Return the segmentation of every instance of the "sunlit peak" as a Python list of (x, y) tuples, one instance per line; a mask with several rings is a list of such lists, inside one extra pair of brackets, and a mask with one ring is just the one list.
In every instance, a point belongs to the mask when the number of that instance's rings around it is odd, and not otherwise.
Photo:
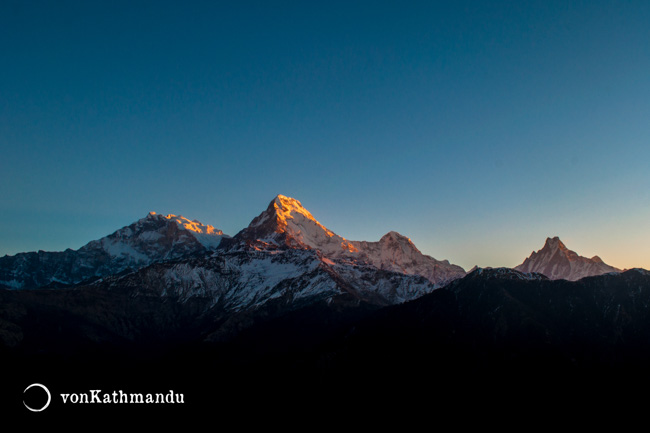
[(197, 233), (201, 233), (217, 235), (223, 235), (222, 231), (217, 229), (211, 225), (205, 225), (195, 220), (192, 221), (182, 216), (178, 216), (173, 214), (168, 214), (165, 218), (172, 221), (176, 222), (180, 226), (185, 229)]
[(275, 204), (274, 206), (279, 219), (285, 223), (289, 219), (294, 219), (293, 213), (299, 214), (316, 223), (320, 228), (324, 230), (329, 237), (335, 236), (333, 232), (332, 232), (315, 219), (309, 211), (303, 207), (301, 203), (295, 199), (281, 195), (275, 197)]
[[(292, 231), (300, 234), (300, 237), (307, 236), (308, 238), (316, 233), (324, 233), (326, 237), (340, 243), (342, 248), (352, 252), (358, 250), (353, 245), (344, 238), (336, 234), (317, 221), (309, 211), (303, 207), (300, 201), (283, 195), (277, 195), (272, 203), (277, 217), (278, 226), (280, 231), (285, 231), (289, 225)], [(320, 231), (312, 231), (308, 228), (309, 224), (303, 225), (306, 220), (317, 226)], [(319, 234), (315, 236), (323, 236)]]

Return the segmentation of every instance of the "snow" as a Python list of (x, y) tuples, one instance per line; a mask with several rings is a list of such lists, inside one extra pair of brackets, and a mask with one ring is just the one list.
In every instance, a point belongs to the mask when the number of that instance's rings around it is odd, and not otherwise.
[(378, 268), (399, 272), (411, 275), (421, 275), (440, 287), (454, 279), (462, 277), (466, 274), (462, 268), (451, 264), (447, 261), (440, 261), (420, 252), (410, 239), (396, 232), (392, 231), (383, 236), (379, 242), (353, 241), (359, 252), (359, 258), (364, 260)]
[(486, 268), (476, 267), (473, 272), (475, 272), (479, 275), (494, 278), (498, 278), (515, 279), (531, 281), (538, 280), (542, 280), (547, 278), (543, 275), (538, 273), (532, 272), (524, 272), (510, 268), (504, 267), (495, 268), (487, 267)]
[(216, 249), (225, 235), (217, 235), (206, 233), (197, 233), (195, 232), (191, 234), (207, 249), (210, 250)]
[(384, 299), (387, 304), (397, 304), (412, 300), (429, 293), (439, 288), (439, 287), (421, 276), (415, 275), (406, 275), (402, 273), (389, 271), (384, 273), (378, 279), (377, 270), (374, 266), (362, 266), (346, 263), (340, 263), (333, 269), (361, 293), (372, 293)]
[[(385, 298), (400, 301), (431, 290), (465, 274), (462, 268), (438, 261), (421, 253), (409, 239), (396, 232), (389, 232), (378, 242), (352, 242), (334, 233), (321, 224), (295, 199), (279, 194), (255, 221), (255, 238), (251, 249), (244, 243), (228, 251), (244, 254), (245, 260), (236, 255), (214, 253), (210, 259), (214, 263), (227, 259), (222, 268), (215, 269), (207, 268), (193, 269), (189, 262), (175, 267), (165, 274), (165, 283), (153, 290), (174, 291), (186, 296), (209, 293), (214, 299), (239, 305), (256, 305), (268, 299), (286, 295), (292, 297), (331, 295), (336, 292), (338, 283), (333, 282), (331, 272), (340, 272), (351, 277), (362, 276), (375, 282), (354, 283), (359, 290), (373, 293)], [(104, 276), (118, 273), (129, 267), (136, 268), (198, 252), (201, 246), (208, 251), (216, 251), (225, 234), (212, 226), (174, 214), (162, 215), (151, 211), (146, 217), (97, 241), (92, 241), (80, 249), (74, 263), (75, 275), (55, 275), (62, 282), (76, 282), (92, 276)], [(222, 271), (237, 274), (236, 282), (224, 282)], [(378, 269), (389, 279), (376, 278)], [(294, 248), (288, 250), (280, 248), (285, 243)], [(161, 276), (152, 276), (159, 281)]]
[(137, 237), (141, 240), (148, 241), (156, 241), (164, 237), (165, 236), (161, 233), (153, 231), (145, 231), (147, 232), (143, 232)]
[(621, 272), (618, 269), (606, 264), (597, 256), (591, 259), (579, 255), (575, 252), (567, 248), (558, 237), (552, 238), (548, 237), (542, 249), (532, 253), (523, 263), (515, 267), (514, 269), (525, 272), (538, 272), (543, 274), (552, 279), (565, 279), (571, 281), (575, 281), (585, 277), (599, 275), (611, 272)]
[(106, 238), (102, 238), (102, 246), (105, 251), (111, 256), (116, 257), (126, 257), (131, 259), (136, 262), (143, 263), (147, 263), (151, 262), (151, 258), (148, 256), (134, 249), (133, 246), (123, 242), (113, 242)]
[[(279, 227), (283, 228), (284, 232), (297, 241), (304, 245), (330, 255), (339, 255), (347, 251), (356, 251), (356, 248), (344, 238), (335, 234), (320, 223), (297, 200), (280, 195), (274, 199), (274, 205), (275, 217)], [(266, 216), (261, 216), (261, 220), (266, 220), (270, 217)]]
[[(146, 290), (160, 291), (163, 296), (178, 296), (182, 302), (196, 296), (211, 298), (212, 305), (218, 305), (224, 311), (234, 312), (258, 308), (271, 300), (283, 299), (292, 304), (330, 299), (349, 291), (357, 292), (360, 299), (368, 298), (385, 305), (408, 301), (435, 290), (436, 286), (424, 278), (385, 271), (378, 273), (377, 268), (325, 259), (316, 251), (290, 249), (269, 251), (222, 251), (211, 256), (190, 262), (168, 263), (161, 274), (159, 267), (146, 268), (141, 272), (123, 278), (135, 278), (134, 286), (139, 287), (145, 280), (152, 287)], [(119, 284), (129, 284), (123, 279)], [(345, 280), (344, 289), (339, 284)], [(329, 264), (326, 270), (322, 263)]]
[(270, 252), (224, 253), (218, 254), (208, 259), (200, 265), (184, 263), (175, 264), (165, 271), (163, 281), (165, 295), (180, 295), (184, 300), (194, 296), (210, 296), (214, 305), (218, 304), (230, 311), (237, 311), (257, 307), (272, 299), (287, 296), (294, 300), (315, 297), (327, 297), (340, 293), (326, 272), (318, 272), (320, 263), (318, 256), (313, 251), (286, 250)]
[[(293, 248), (304, 248), (316, 250), (329, 260), (346, 260), (406, 274), (424, 276), (435, 284), (443, 285), (466, 274), (461, 267), (451, 264), (447, 261), (439, 261), (420, 252), (410, 239), (394, 231), (387, 233), (378, 242), (350, 241), (336, 234), (317, 221), (309, 211), (305, 209), (299, 201), (279, 194), (270, 204), (267, 210), (254, 219), (249, 228), (249, 232), (255, 234), (255, 240), (278, 245), (282, 242)], [(263, 226), (267, 233), (259, 233)], [(276, 224), (268, 224), (272, 220)]]
[(179, 215), (169, 214), (163, 218), (167, 220), (175, 222), (180, 228), (188, 232), (202, 245), (207, 249), (216, 249), (220, 243), (224, 235), (222, 231), (217, 229), (211, 225), (206, 225), (196, 220), (191, 220)]

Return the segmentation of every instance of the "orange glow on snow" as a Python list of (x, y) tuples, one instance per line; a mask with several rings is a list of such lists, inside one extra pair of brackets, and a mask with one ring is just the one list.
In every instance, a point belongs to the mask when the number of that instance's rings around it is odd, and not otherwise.
[[(291, 213), (299, 214), (315, 223), (318, 227), (322, 229), (327, 236), (331, 238), (337, 235), (328, 229), (315, 219), (310, 212), (306, 210), (298, 200), (282, 195), (277, 195), (274, 205), (278, 219), (278, 224), (280, 231), (287, 227), (287, 220), (294, 219), (294, 215)], [(356, 252), (359, 250), (344, 238), (337, 236), (342, 240), (341, 245), (342, 249), (352, 252)]]
[(191, 221), (186, 218), (181, 216), (177, 216), (173, 214), (169, 214), (164, 218), (174, 221), (181, 226), (186, 229), (198, 233), (202, 233), (218, 235), (223, 235), (222, 231), (217, 229), (211, 225), (204, 225), (196, 221)]

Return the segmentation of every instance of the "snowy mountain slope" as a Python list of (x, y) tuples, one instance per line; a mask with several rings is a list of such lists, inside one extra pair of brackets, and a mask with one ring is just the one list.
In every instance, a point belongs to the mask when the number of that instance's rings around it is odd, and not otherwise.
[(240, 241), (251, 244), (268, 243), (278, 246), (293, 248), (318, 250), (329, 257), (336, 257), (348, 252), (356, 252), (355, 247), (344, 238), (333, 233), (315, 219), (302, 205), (299, 201), (279, 194), (271, 202), (265, 211), (251, 221), (248, 227), (237, 234), (234, 239)]
[(214, 227), (176, 215), (162, 216), (152, 212), (145, 217), (101, 239), (92, 241), (77, 250), (68, 249), (62, 252), (29, 252), (0, 258), (0, 285), (16, 289), (75, 284), (91, 278), (120, 273), (128, 269), (135, 269), (159, 261), (176, 259), (216, 249), (225, 235)]
[(565, 279), (571, 281), (575, 281), (585, 277), (599, 275), (614, 272), (620, 272), (621, 270), (606, 264), (597, 256), (590, 258), (580, 256), (575, 252), (567, 248), (558, 237), (547, 238), (543, 248), (533, 253), (521, 264), (513, 269), (524, 272), (536, 272), (544, 275), (551, 279)]
[(269, 301), (282, 299), (291, 304), (300, 305), (344, 294), (374, 305), (389, 305), (416, 298), (436, 288), (425, 278), (387, 271), (381, 271), (376, 268), (333, 263), (314, 250), (290, 249), (277, 249), (268, 251), (225, 251), (181, 261), (154, 264), (127, 275), (108, 277), (93, 284), (107, 289), (132, 290), (135, 295), (151, 295), (169, 297), (185, 302), (193, 297), (210, 298), (210, 307), (216, 307), (222, 312), (235, 312), (257, 309)]
[(243, 244), (263, 248), (270, 246), (317, 250), (330, 260), (374, 266), (380, 269), (425, 277), (437, 286), (441, 286), (466, 274), (462, 267), (450, 264), (447, 260), (441, 261), (422, 254), (409, 239), (395, 232), (389, 232), (377, 242), (357, 241), (350, 241), (332, 232), (315, 219), (310, 212), (305, 209), (299, 201), (279, 194), (261, 214), (252, 221), (249, 226), (236, 235), (233, 240), (241, 247)]
[[(254, 325), (318, 303), (325, 305), (333, 304), (343, 308), (377, 308), (411, 300), (433, 291), (437, 288), (423, 277), (379, 270), (375, 267), (344, 264), (333, 264), (318, 251), (302, 249), (278, 249), (266, 251), (221, 251), (178, 261), (160, 262), (123, 275), (108, 276), (88, 285), (64, 290), (69, 291), (105, 294), (108, 299), (133, 299), (134, 305), (163, 302), (167, 312), (189, 312), (194, 319), (194, 323), (205, 327), (203, 338), (212, 341), (225, 341)], [(141, 322), (136, 311), (134, 316), (121, 310), (119, 305), (109, 314), (118, 316), (128, 314), (124, 319), (107, 319), (96, 316), (92, 309), (83, 315), (95, 324), (122, 338), (132, 339), (145, 329), (157, 326)], [(160, 322), (162, 326), (176, 326), (167, 323), (168, 319), (147, 308), (148, 321)]]
[(448, 260), (439, 261), (432, 257), (421, 253), (410, 239), (396, 232), (392, 231), (385, 235), (377, 242), (353, 241), (352, 245), (356, 247), (359, 259), (365, 261), (378, 268), (413, 275), (419, 275), (426, 278), (437, 286), (443, 286), (449, 282), (466, 275), (465, 271), (459, 266), (450, 264)]
[[(34, 351), (49, 350), (57, 351), (76, 346), (114, 344), (120, 347), (160, 342), (164, 345), (179, 341), (227, 342), (246, 331), (293, 312), (314, 308), (327, 314), (344, 311), (354, 315), (359, 311), (367, 311), (412, 300), (437, 289), (424, 277), (377, 269), (373, 266), (334, 262), (313, 249), (277, 248), (266, 250), (221, 250), (170, 261), (160, 261), (133, 271), (99, 278), (92, 282), (56, 290), (0, 290), (0, 299), (9, 302), (0, 312), (0, 348), (24, 345)], [(25, 338), (24, 332), (29, 332), (34, 338)], [(55, 331), (63, 326), (64, 331)]]

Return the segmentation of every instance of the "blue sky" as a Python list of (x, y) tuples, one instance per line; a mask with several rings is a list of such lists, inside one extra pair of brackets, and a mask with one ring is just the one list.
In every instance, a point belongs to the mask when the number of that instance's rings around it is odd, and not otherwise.
[(615, 267), (650, 267), (650, 3), (645, 1), (264, 2), (2, 1), (0, 11), (0, 255), (24, 251), (74, 249), (145, 216), (150, 211), (179, 214), (211, 224), (234, 236), (279, 193), (299, 199), (322, 224), (351, 240), (376, 240), (392, 229), (410, 237), (424, 253), (464, 266), (516, 266), (549, 236), (560, 236), (568, 247), (587, 257), (597, 254)]

